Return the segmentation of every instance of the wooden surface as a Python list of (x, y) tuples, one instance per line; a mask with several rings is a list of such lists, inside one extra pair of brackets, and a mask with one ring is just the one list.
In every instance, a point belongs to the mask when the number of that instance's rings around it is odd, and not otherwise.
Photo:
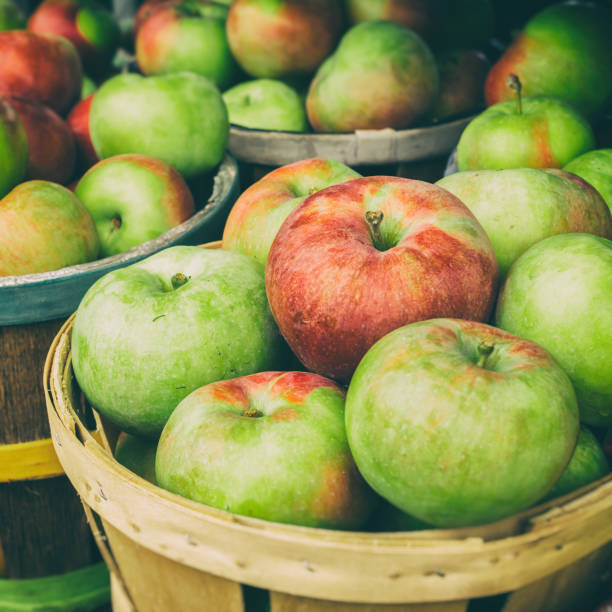
[[(32, 578), (77, 569), (98, 559), (79, 499), (67, 478), (63, 476), (54, 478), (0, 483), (0, 537), (4, 558), (4, 576), (11, 578)], [(0, 327), (0, 441), (0, 446), (49, 438), (50, 433), (42, 384), (42, 373), (46, 355), (52, 340), (64, 321), (54, 320), (48, 322), (19, 326)]]
[(87, 289), (99, 278), (112, 270), (134, 263), (166, 247), (183, 244), (194, 245), (221, 238), (224, 222), (240, 190), (237, 163), (227, 154), (214, 177), (203, 177), (198, 183), (190, 184), (196, 200), (202, 202), (199, 210), (185, 222), (154, 239), (137, 246), (124, 253), (87, 263), (68, 267), (55, 271), (28, 275), (0, 277), (0, 326), (19, 325), (67, 317), (74, 312)]
[(87, 431), (74, 409), (73, 398), (79, 395), (72, 382), (69, 351), (70, 322), (53, 345), (45, 370), (48, 412), (58, 455), (70, 478), (85, 502), (116, 532), (120, 532), (129, 541), (173, 563), (177, 572), (198, 570), (222, 578), (300, 597), (361, 604), (435, 603), (452, 602), (514, 591), (572, 565), (612, 541), (612, 477), (607, 477), (579, 491), (523, 513), (520, 518), (476, 529), (448, 530), (379, 534), (343, 532), (282, 525), (231, 514), (187, 500), (151, 485), (118, 464), (99, 441), (100, 432)]

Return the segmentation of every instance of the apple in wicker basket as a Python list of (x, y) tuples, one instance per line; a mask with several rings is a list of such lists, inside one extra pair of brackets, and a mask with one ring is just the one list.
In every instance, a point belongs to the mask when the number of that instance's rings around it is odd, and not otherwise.
[(165, 249), (137, 263), (108, 273), (90, 287), (77, 309), (72, 336), (73, 365), (76, 378), (86, 397), (98, 411), (126, 432), (153, 438), (158, 436), (176, 405), (193, 390), (207, 383), (279, 367), (286, 362), (287, 352), (271, 314), (266, 297), (263, 265), (242, 254), (223, 250), (176, 246)]
[(460, 200), (442, 188), (420, 181), (394, 177), (377, 176), (351, 180), (322, 190), (303, 201), (285, 220), (272, 244), (266, 266), (266, 289), (271, 308), (282, 334), (297, 357), (311, 371), (344, 381), (349, 380), (359, 361), (374, 342), (393, 329), (411, 322), (436, 317), (447, 316), (487, 321), (496, 296), (498, 267), (491, 241), (474, 216)]
[(223, 247), (246, 254), (265, 264), (272, 243), (279, 229), (286, 218), (305, 198), (322, 189), (360, 176), (357, 172), (339, 162), (320, 158), (313, 158), (286, 165), (271, 172), (245, 190), (234, 204), (227, 218), (223, 234)]
[(349, 449), (344, 422), (344, 391), (332, 381), (312, 373), (268, 371), (202, 386), (184, 399), (172, 414), (161, 435), (156, 456), (156, 479), (160, 486), (191, 499), (225, 510), (267, 520), (314, 527), (357, 528), (364, 524), (378, 500), (357, 471)]
[(531, 506), (550, 490), (570, 460), (578, 437), (579, 423), (576, 396), (569, 377), (549, 353), (537, 344), (480, 322), (444, 318), (413, 323), (395, 330), (378, 341), (367, 353), (359, 364), (349, 385), (346, 401), (346, 426), (350, 447), (361, 474), (378, 493), (400, 509), (421, 520), (439, 527), (458, 527), (492, 522)]

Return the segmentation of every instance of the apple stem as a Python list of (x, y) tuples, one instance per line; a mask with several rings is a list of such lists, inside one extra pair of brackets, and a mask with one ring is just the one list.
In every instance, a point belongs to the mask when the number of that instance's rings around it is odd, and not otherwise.
[(171, 284), (173, 289), (177, 289), (182, 286), (186, 284), (189, 279), (189, 277), (184, 274), (179, 272), (172, 276), (171, 280)]
[(519, 78), (516, 74), (512, 73), (507, 77), (507, 85), (516, 92), (515, 93), (517, 104), (517, 113), (522, 115), (522, 86), (521, 82)]
[(478, 348), (478, 359), (476, 363), (476, 367), (485, 368), (487, 360), (492, 353), (494, 349), (494, 345), (483, 341), (479, 343)]
[(253, 418), (259, 418), (264, 416), (263, 412), (260, 411), (256, 409), (245, 409), (242, 414), (242, 416)]
[(381, 233), (380, 226), (384, 216), (382, 211), (378, 210), (366, 211), (365, 218), (368, 226), (370, 237), (375, 247), (379, 250), (384, 250), (384, 241)]

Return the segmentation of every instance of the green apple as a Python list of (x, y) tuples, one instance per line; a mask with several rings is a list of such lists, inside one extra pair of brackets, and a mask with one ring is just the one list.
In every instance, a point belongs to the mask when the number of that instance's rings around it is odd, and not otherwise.
[(227, 106), (230, 123), (236, 125), (253, 129), (298, 132), (308, 132), (308, 124), (303, 100), (293, 88), (279, 80), (271, 79), (257, 79), (238, 84), (223, 93), (223, 98)]
[(226, 108), (220, 93), (214, 84), (206, 78), (192, 73), (184, 72), (175, 74), (147, 77), (131, 73), (116, 75), (102, 84), (94, 96), (90, 113), (91, 138), (96, 152), (101, 159), (124, 153), (138, 153), (158, 158), (170, 164), (187, 179), (209, 171), (220, 162), (224, 154), (229, 134), (229, 125)]
[(126, 468), (153, 484), (156, 484), (155, 471), (155, 459), (158, 440), (156, 439), (143, 438), (129, 434), (125, 432), (120, 432), (115, 448), (114, 455), (115, 459)]
[(166, 74), (187, 71), (202, 75), (210, 79), (222, 90), (232, 84), (238, 76), (238, 66), (229, 48), (226, 32), (227, 7), (200, 0), (184, 0), (180, 2), (159, 3), (156, 10), (140, 24), (135, 37), (135, 47), (137, 62), (142, 73), (146, 75)]
[(72, 192), (59, 184), (40, 180), (34, 180), (21, 183), (0, 200), (0, 276), (21, 275), (52, 271), (69, 266), (88, 262), (97, 258), (99, 247), (98, 237), (90, 213)]
[(545, 8), (530, 18), (524, 28), (493, 67), (488, 75), (485, 90), (485, 96), (488, 106), (511, 98), (505, 83), (509, 74), (516, 74), (524, 84), (526, 96), (549, 96), (558, 97), (570, 103), (580, 112), (590, 116), (606, 110), (612, 102), (612, 38), (609, 33), (612, 16), (611, 8), (591, 2), (562, 2)]
[(520, 99), (520, 81), (513, 79), (510, 83), (517, 89), (518, 101), (506, 101), (491, 106), (470, 122), (461, 135), (457, 148), (457, 161), (459, 171), (489, 169), (525, 168), (560, 168), (573, 159), (595, 147), (595, 138), (591, 127), (586, 119), (568, 103), (556, 98), (542, 96)]
[(28, 165), (29, 149), (28, 140), (24, 125), (14, 108), (5, 98), (0, 97), (0, 197), (6, 195), (11, 189), (25, 178)]
[(26, 20), (18, 5), (12, 0), (0, 0), (0, 31), (9, 30), (16, 30), (25, 28)]
[(92, 215), (100, 241), (100, 257), (106, 257), (120, 253), (158, 236), (188, 219), (194, 212), (195, 208), (192, 194), (181, 175), (167, 163), (145, 155), (123, 154), (102, 160), (89, 169), (76, 185), (75, 194), (85, 205)]
[(582, 425), (580, 430), (576, 447), (568, 464), (559, 479), (543, 499), (543, 501), (560, 497), (599, 479), (609, 473), (610, 469), (605, 455), (601, 446), (590, 429)]
[(360, 362), (350, 382), (346, 397), (345, 416), (349, 444), (359, 470), (371, 487), (395, 506), (421, 520), (439, 527), (455, 527), (482, 524), (502, 519), (530, 506), (541, 498), (559, 477), (569, 461), (577, 440), (579, 425), (576, 397), (568, 376), (547, 351), (534, 343), (486, 324), (460, 319), (435, 319), (410, 324), (392, 331), (373, 345)]
[(265, 265), (270, 248), (283, 222), (294, 209), (307, 197), (329, 186), (341, 183), (360, 176), (357, 172), (339, 162), (320, 158), (312, 158), (285, 165), (267, 174), (241, 194), (231, 209), (225, 224), (223, 235), (223, 247), (230, 250), (235, 250), (250, 256)]
[(199, 502), (235, 513), (272, 521), (315, 527), (340, 528), (359, 528), (365, 523), (377, 500), (356, 469), (347, 441), (344, 423), (344, 390), (331, 380), (308, 372), (267, 371), (203, 386), (186, 397), (173, 412), (161, 435), (156, 456), (156, 478), (161, 487)]
[(92, 94), (97, 90), (97, 84), (93, 79), (86, 75), (83, 76), (83, 77), (80, 95), (80, 101), (88, 97)]
[(608, 149), (599, 149), (587, 152), (575, 158), (563, 167), (565, 171), (573, 173), (590, 183), (599, 192), (612, 211), (612, 148)]
[(180, 401), (195, 389), (207, 383), (277, 367), (286, 357), (284, 344), (272, 317), (266, 297), (263, 266), (245, 255), (227, 251), (178, 246), (165, 249), (133, 265), (108, 273), (91, 286), (77, 309), (72, 338), (73, 364), (76, 378), (89, 401), (107, 418), (123, 431), (151, 438), (159, 435), (169, 416)]
[(555, 358), (569, 375), (576, 390), (582, 422), (595, 426), (612, 426), (612, 241), (594, 235), (571, 233), (549, 237), (531, 246), (513, 265), (500, 292), (496, 314), (496, 324), (502, 328), (531, 340), (545, 347)]
[(428, 46), (414, 31), (391, 22), (383, 21), (366, 21), (352, 27), (343, 37), (333, 54), (322, 63), (310, 85), (306, 101), (307, 114), (313, 129), (318, 132), (349, 132), (359, 129), (406, 128), (422, 117), (433, 103), (439, 88), (439, 75), (434, 56)]
[(517, 168), (504, 170), (485, 170), (454, 173), (440, 180), (436, 184), (457, 196), (472, 212), (481, 224), (491, 241), (498, 261), (501, 280), (506, 275), (511, 265), (529, 246), (551, 235), (572, 232), (585, 232), (612, 239), (612, 215), (598, 192), (586, 182), (562, 170), (550, 169)]

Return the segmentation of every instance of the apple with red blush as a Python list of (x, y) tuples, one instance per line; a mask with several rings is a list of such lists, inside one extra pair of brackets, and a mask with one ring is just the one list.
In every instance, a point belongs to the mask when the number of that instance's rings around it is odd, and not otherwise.
[(97, 163), (86, 172), (76, 185), (75, 194), (89, 210), (95, 222), (100, 242), (100, 256), (105, 257), (120, 253), (154, 238), (187, 220), (194, 212), (194, 200), (190, 190), (180, 173), (164, 161), (148, 156), (136, 154), (124, 154), (105, 159)]
[(8, 100), (22, 120), (28, 140), (28, 162), (26, 178), (46, 180), (66, 185), (73, 177), (75, 168), (76, 150), (74, 137), (67, 123), (55, 112), (51, 108), (36, 102), (16, 97), (7, 97)]
[(80, 58), (73, 44), (61, 36), (40, 34), (23, 30), (0, 31), (0, 95), (21, 97), (47, 105), (60, 114), (66, 112), (79, 97), (82, 84), (82, 66)]
[(66, 121), (73, 135), (76, 144), (77, 160), (77, 168), (82, 172), (86, 170), (96, 163), (99, 159), (92, 142), (89, 125), (90, 112), (94, 94), (93, 93), (78, 102), (71, 110), (67, 117)]
[(266, 371), (248, 376), (211, 383), (192, 392), (174, 410), (162, 432), (156, 455), (156, 478), (159, 486), (191, 499), (226, 511), (267, 520), (306, 526), (343, 529), (359, 528), (365, 523), (375, 506), (377, 498), (356, 469), (348, 445), (344, 422), (344, 390), (332, 381), (309, 372)]
[(289, 214), (272, 243), (266, 266), (266, 289), (272, 312), (282, 334), (299, 360), (312, 372), (347, 382), (363, 355), (383, 335), (407, 323), (435, 317), (454, 317), (481, 321), (488, 320), (497, 292), (498, 265), (493, 247), (483, 228), (466, 206), (456, 197), (440, 187), (420, 181), (395, 177), (376, 176), (354, 179), (322, 190), (308, 197)]
[(24, 275), (57, 270), (68, 266), (90, 262), (98, 257), (99, 243), (93, 219), (85, 206), (70, 190), (56, 183), (39, 180), (21, 182), (0, 201), (0, 276)]
[(209, 78), (223, 91), (238, 78), (238, 67), (229, 47), (226, 30), (227, 7), (203, 0), (186, 0), (182, 2), (165, 2), (156, 5), (147, 17), (140, 23), (135, 36), (135, 49), (137, 62), (141, 72), (146, 75), (154, 75), (185, 71), (196, 73)]
[(242, 193), (231, 209), (225, 224), (223, 235), (223, 248), (238, 251), (250, 256), (265, 265), (270, 247), (279, 229), (286, 218), (305, 198), (325, 188), (360, 176), (357, 172), (337, 161), (319, 158), (312, 158), (285, 165), (267, 174)]
[(276, 78), (311, 74), (332, 51), (336, 43), (342, 27), (342, 18), (340, 6), (337, 0), (305, 0), (298, 2), (291, 0), (234, 0), (230, 6), (227, 22), (227, 36), (232, 53), (245, 72), (254, 77), (263, 78)]
[(88, 74), (97, 75), (102, 75), (108, 70), (111, 60), (118, 47), (120, 38), (120, 30), (117, 21), (107, 9), (93, 0), (43, 0), (32, 13), (27, 24), (27, 30), (41, 34), (52, 34), (62, 36), (71, 42), (78, 52), (85, 70)]

